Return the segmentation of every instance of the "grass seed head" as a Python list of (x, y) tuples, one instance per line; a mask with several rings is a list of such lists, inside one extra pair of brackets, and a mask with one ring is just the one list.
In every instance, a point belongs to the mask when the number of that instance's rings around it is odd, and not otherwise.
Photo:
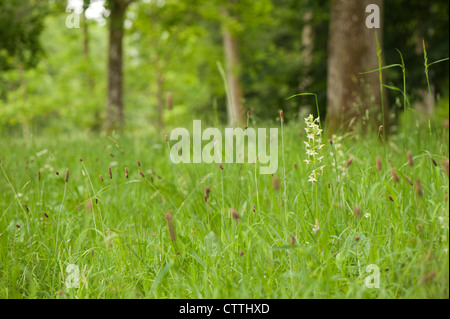
[(170, 235), (172, 243), (176, 241), (176, 237), (173, 225), (173, 219), (171, 213), (171, 211), (167, 211), (169, 212), (166, 212), (165, 217), (167, 221)]
[(418, 180), (420, 179), (416, 180), (416, 192), (419, 197), (422, 197), (423, 195), (423, 191), (422, 189), (420, 180)]
[(102, 182), (104, 182), (103, 176), (101, 174), (99, 177)]
[(128, 172), (128, 168), (125, 168), (125, 176), (127, 180), (129, 177)]
[(404, 177), (411, 186), (413, 186), (413, 184), (411, 180), (406, 176), (404, 174)]
[(360, 218), (362, 215), (362, 211), (360, 206), (359, 205), (355, 205), (353, 210), (355, 217)]
[(240, 219), (240, 217), (238, 213), (235, 209), (231, 209), (231, 215), (233, 219), (238, 220)]
[(108, 170), (110, 179), (112, 179), (112, 171), (110, 167), (108, 167)]
[(388, 195), (389, 200), (392, 202), (394, 202), (394, 200), (391, 195)]
[(409, 165), (412, 167), (414, 166), (414, 162), (412, 152), (410, 151), (407, 152), (407, 157)]
[(347, 168), (352, 164), (353, 160), (353, 158), (351, 157), (347, 160), (346, 164), (346, 168)]
[(447, 175), (448, 177), (449, 175), (449, 160), (447, 159), (448, 160), (443, 160), (441, 164), (441, 165), (443, 169)]
[(173, 106), (173, 96), (171, 92), (168, 92), (166, 96), (167, 105), (167, 109), (170, 110), (172, 110)]
[(435, 162), (434, 158), (430, 157), (431, 160), (434, 166), (437, 167), (438, 166), (436, 160)]
[(273, 186), (275, 190), (279, 190), (280, 188), (280, 181), (278, 177), (274, 177), (273, 180)]
[(296, 240), (294, 236), (291, 236), (290, 239), (290, 245), (293, 246), (295, 245)]
[(431, 272), (422, 277), (422, 283), (425, 285), (429, 283), (436, 275), (436, 272), (435, 271), (431, 271)]
[(69, 169), (66, 170), (65, 178), (65, 182), (67, 183), (69, 179)]
[(377, 156), (376, 161), (376, 167), (378, 171), (381, 171), (382, 169), (382, 161), (380, 156)]
[(145, 176), (141, 170), (139, 170), (139, 175), (143, 178), (145, 178)]
[(394, 182), (398, 183), (400, 180), (398, 175), (394, 167), (391, 167), (391, 171), (392, 177), (394, 181)]

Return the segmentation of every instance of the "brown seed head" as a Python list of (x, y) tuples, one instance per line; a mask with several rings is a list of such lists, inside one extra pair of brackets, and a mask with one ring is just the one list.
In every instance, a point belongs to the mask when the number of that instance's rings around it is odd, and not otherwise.
[(291, 246), (295, 245), (296, 240), (294, 236), (291, 236), (290, 239), (290, 245), (293, 245)]
[(168, 136), (166, 135), (165, 134), (164, 138), (167, 143), (168, 140)]
[(139, 168), (141, 165), (140, 161), (137, 161), (137, 164)]
[(416, 180), (416, 192), (419, 197), (422, 197), (423, 195), (423, 191), (422, 189), (420, 180), (418, 180), (420, 179)]
[(273, 186), (275, 190), (279, 190), (280, 188), (280, 180), (276, 177), (274, 177), (273, 180)]
[(358, 237), (357, 235), (355, 238), (355, 241), (359, 241), (360, 239), (359, 235)]
[(125, 176), (127, 180), (129, 176), (128, 175), (128, 168), (125, 168)]
[(394, 201), (391, 195), (388, 195), (389, 200), (392, 202), (394, 202)]
[(173, 97), (171, 92), (168, 92), (166, 96), (167, 104), (167, 106), (168, 110), (172, 110), (173, 106)]
[(222, 164), (220, 163), (218, 163), (219, 168), (222, 170), (224, 169)]
[(353, 160), (353, 158), (351, 157), (347, 160), (346, 164), (346, 168), (347, 168), (352, 164)]
[(432, 271), (426, 275), (422, 277), (422, 280), (423, 284), (427, 284), (436, 276), (436, 272), (434, 271)]
[(394, 181), (394, 182), (398, 183), (400, 180), (398, 175), (394, 167), (391, 167), (391, 174)]
[(240, 253), (241, 258), (244, 254), (244, 251), (241, 250)]
[(412, 153), (413, 152), (409, 151), (408, 150), (407, 155), (408, 162), (411, 167), (414, 166), (414, 162)]
[(69, 179), (69, 169), (66, 170), (65, 178), (65, 182), (67, 183)]
[(101, 175), (99, 176), (101, 181), (104, 182), (103, 176)]
[(108, 167), (108, 170), (110, 179), (112, 179), (112, 171), (110, 167)]
[(84, 160), (80, 157), (79, 160), (81, 162)]
[(59, 172), (58, 171), (54, 172), (57, 173), (55, 174), (59, 176)]
[(294, 163), (294, 167), (297, 171), (298, 165), (297, 167), (297, 163)]
[(283, 119), (284, 117), (284, 115), (283, 110), (280, 110), (279, 115), (280, 113), (280, 118)]
[(434, 166), (437, 167), (438, 166), (436, 161), (431, 157), (430, 158)]
[(205, 189), (205, 194), (208, 199), (211, 190), (209, 186), (206, 186)]
[(45, 212), (44, 211), (44, 215), (47, 219), (49, 217), (47, 213)]
[(168, 223), (169, 233), (170, 233), (171, 241), (174, 242), (176, 241), (176, 237), (173, 225), (173, 219), (170, 211), (168, 211), (165, 215), (165, 217)]
[(413, 184), (411, 180), (406, 176), (404, 174), (404, 177), (411, 186), (413, 186)]
[(145, 176), (141, 170), (139, 170), (139, 175), (143, 178), (145, 178)]
[(330, 139), (329, 142), (330, 145), (334, 145), (332, 144), (334, 143), (332, 139)]
[(362, 216), (362, 211), (359, 205), (355, 205), (353, 210), (355, 217), (357, 217), (358, 218)]
[(113, 158), (114, 156), (110, 151), (109, 156)]
[(448, 160), (443, 160), (441, 163), (441, 165), (443, 169), (447, 175), (448, 177), (449, 175), (449, 160), (447, 159)]
[(376, 161), (376, 166), (378, 171), (381, 171), (382, 169), (382, 161), (380, 156), (377, 156)]
[(238, 220), (240, 219), (240, 217), (238, 213), (235, 209), (231, 209), (231, 215), (233, 219)]

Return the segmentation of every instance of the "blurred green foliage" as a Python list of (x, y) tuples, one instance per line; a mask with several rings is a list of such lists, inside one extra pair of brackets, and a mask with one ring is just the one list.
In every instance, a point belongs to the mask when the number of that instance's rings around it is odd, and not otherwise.
[[(128, 131), (145, 127), (156, 131), (158, 97), (172, 95), (173, 107), (164, 110), (164, 122), (169, 126), (177, 126), (196, 118), (226, 122), (226, 92), (216, 63), (224, 64), (221, 27), (225, 24), (231, 28), (238, 41), (242, 67), (240, 71), (246, 109), (253, 109), (258, 120), (274, 119), (280, 107), (284, 109), (288, 119), (295, 119), (301, 108), (306, 107), (308, 112), (314, 112), (314, 101), (304, 98), (286, 101), (286, 98), (301, 91), (317, 92), (322, 115), (326, 113), (327, 49), (330, 1), (295, 0), (227, 1), (231, 15), (227, 21), (221, 21), (220, 8), (224, 1), (139, 0), (132, 3), (127, 12), (124, 43), (124, 82), (125, 114)], [(100, 131), (105, 114), (107, 79), (107, 59), (108, 39), (107, 24), (92, 20), (80, 21), (89, 25), (89, 57), (83, 55), (83, 29), (68, 29), (65, 24), (67, 1), (1, 0), (0, 5), (0, 131), (4, 133), (16, 132), (23, 134), (45, 130), (52, 132), (70, 131), (76, 129)], [(448, 1), (434, 1), (430, 3), (421, 1), (391, 0), (385, 2), (384, 25), (384, 49), (386, 64), (399, 63), (398, 49), (403, 53), (407, 70), (407, 87), (412, 100), (420, 98), (420, 90), (426, 90), (421, 43), (425, 38), (430, 61), (448, 57)], [(448, 63), (431, 68), (430, 78), (436, 94), (448, 98)], [(387, 83), (402, 88), (401, 71), (394, 69), (387, 74)], [(301, 33), (307, 25), (311, 28), (312, 42), (306, 49)], [(391, 109), (395, 107), (397, 92), (389, 92)], [(301, 53), (309, 49), (310, 60), (306, 61)], [(305, 21), (306, 12), (310, 13), (311, 21)], [(217, 104), (217, 116), (214, 108)]]

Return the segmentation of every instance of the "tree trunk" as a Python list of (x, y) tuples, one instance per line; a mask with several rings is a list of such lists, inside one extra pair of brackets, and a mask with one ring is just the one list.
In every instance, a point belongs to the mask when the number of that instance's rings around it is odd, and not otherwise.
[[(387, 130), (387, 105), (384, 92), (383, 93), (385, 119), (383, 122), (382, 101), (378, 72), (362, 75), (360, 73), (373, 70), (378, 68), (377, 48), (375, 37), (375, 32), (377, 33), (379, 42), (382, 48), (382, 35), (383, 25), (382, 20), (383, 0), (364, 0), (360, 1), (338, 0), (332, 0), (331, 7), (331, 16), (329, 37), (327, 103), (327, 127), (329, 131), (334, 132), (338, 130), (349, 131), (358, 129), (369, 130), (384, 124)], [(370, 29), (366, 27), (366, 17), (370, 14), (365, 12), (366, 6), (370, 4), (377, 4), (380, 9), (380, 29)]]
[[(239, 73), (240, 61), (237, 42), (235, 37), (229, 29), (225, 25), (223, 28), (223, 42), (225, 53), (226, 71), (229, 90), (229, 94), (227, 94), (227, 113), (230, 125), (235, 126), (244, 123), (243, 100), (243, 95), (241, 86), (239, 80)], [(227, 9), (222, 6), (221, 9), (221, 14), (223, 19), (227, 19), (229, 16)]]
[[(311, 70), (314, 46), (314, 39), (312, 19), (313, 17), (313, 10), (308, 10), (303, 13), (303, 17), (302, 17), (304, 25), (302, 29), (301, 42), (302, 47), (301, 50), (300, 55), (302, 63), (304, 76), (302, 76), (299, 82), (298, 88), (299, 92), (303, 93), (308, 91), (308, 87), (312, 84), (312, 79), (309, 75)], [(306, 108), (309, 115), (311, 111), (311, 99), (308, 97), (300, 97), (299, 101), (300, 105), (299, 110), (299, 117), (302, 118)], [(313, 109), (316, 110), (315, 106)]]
[(110, 7), (109, 42), (108, 69), (108, 90), (105, 128), (108, 130), (119, 129), (123, 128), (124, 123), (123, 104), (123, 75), (122, 64), (123, 52), (122, 48), (123, 32), (123, 26), (127, 4), (120, 0), (110, 0)]

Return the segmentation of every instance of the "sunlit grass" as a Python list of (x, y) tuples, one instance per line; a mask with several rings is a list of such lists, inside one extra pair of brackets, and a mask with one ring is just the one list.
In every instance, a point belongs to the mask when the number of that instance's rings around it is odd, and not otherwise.
[[(364, 138), (356, 134), (339, 137), (325, 136), (323, 171), (315, 190), (308, 181), (310, 169), (305, 162), (305, 136), (303, 124), (290, 124), (283, 127), (285, 173), (280, 165), (275, 176), (261, 175), (253, 164), (223, 164), (223, 171), (215, 164), (172, 164), (169, 158), (169, 150), (164, 139), (142, 135), (102, 137), (77, 135), (52, 137), (44, 136), (26, 142), (19, 138), (3, 139), (0, 145), (0, 298), (327, 298), (448, 298), (449, 259), (448, 254), (448, 141), (442, 138), (443, 129), (433, 132), (432, 144), (422, 142), (415, 136), (428, 136), (428, 129), (420, 126), (405, 137), (413, 158), (411, 167), (403, 148), (405, 138), (402, 134), (392, 136), (386, 145), (388, 159), (384, 160), (384, 147), (376, 132)], [(376, 264), (380, 270), (380, 289), (366, 288), (366, 266)], [(65, 270), (70, 263), (80, 268), (80, 288), (68, 288), (65, 284), (69, 274)], [(171, 239), (166, 214), (170, 210), (175, 236)], [(398, 183), (393, 176), (392, 166), (398, 176)], [(320, 229), (314, 232), (317, 217)], [(70, 173), (66, 184), (65, 179), (66, 168)], [(210, 194), (205, 202), (207, 186)]]

